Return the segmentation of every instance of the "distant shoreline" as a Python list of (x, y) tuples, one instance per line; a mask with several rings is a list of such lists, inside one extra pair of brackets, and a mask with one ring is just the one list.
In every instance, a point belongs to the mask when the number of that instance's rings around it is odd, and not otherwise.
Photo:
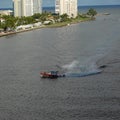
[[(116, 4), (114, 5), (80, 5), (79, 4), (78, 9), (80, 8), (89, 7), (109, 7), (116, 6), (120, 6), (120, 5)], [(49, 9), (54, 9), (56, 7), (52, 6), (48, 6), (50, 7), (44, 6), (42, 9), (43, 11)], [(11, 7), (7, 8), (0, 8), (0, 10), (13, 10), (13, 8)]]
[[(44, 25), (37, 27), (35, 27), (23, 30), (16, 31), (10, 32), (5, 32), (7, 33), (4, 32), (0, 33), (0, 37), (2, 37), (10, 35), (19, 33), (26, 32), (38, 29), (47, 28), (58, 28), (72, 25), (73, 24), (77, 24), (83, 22), (92, 21), (96, 19), (94, 18), (95, 19), (89, 18), (82, 20), (78, 20), (70, 22), (66, 22), (56, 23), (49, 25)], [(99, 13), (95, 16), (111, 15), (109, 14), (111, 13)]]
[(82, 22), (93, 21), (93, 19), (89, 18), (91, 19), (83, 20), (76, 21), (70, 22), (63, 22), (49, 25), (43, 25), (39, 27), (36, 27), (23, 30), (10, 32), (2, 33), (0, 33), (0, 37), (2, 37), (14, 34), (25, 32), (32, 31), (37, 29), (48, 28), (58, 28), (72, 25), (73, 24), (77, 24)]

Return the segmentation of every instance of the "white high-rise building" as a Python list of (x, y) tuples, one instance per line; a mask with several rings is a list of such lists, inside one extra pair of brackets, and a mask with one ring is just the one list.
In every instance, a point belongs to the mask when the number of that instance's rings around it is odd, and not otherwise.
[(42, 0), (32, 0), (34, 1), (33, 4), (33, 13), (42, 13)]
[(22, 16), (32, 16), (33, 14), (33, 0), (22, 0)]
[(22, 15), (22, 11), (21, 4), (21, 0), (13, 0), (13, 4), (14, 12), (14, 16), (17, 17), (19, 16), (20, 18)]
[(70, 17), (76, 17), (77, 15), (77, 10), (78, 12), (77, 7), (77, 0), (56, 0), (55, 5), (55, 12), (60, 14), (61, 15), (65, 13)]
[(26, 16), (31, 16), (36, 13), (42, 13), (42, 0), (13, 0), (14, 10), (14, 16), (19, 16), (17, 17)]

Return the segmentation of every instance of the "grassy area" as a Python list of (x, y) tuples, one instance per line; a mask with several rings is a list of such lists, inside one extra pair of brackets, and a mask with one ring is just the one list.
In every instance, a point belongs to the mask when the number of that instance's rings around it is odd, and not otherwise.
[(89, 17), (85, 17), (87, 18), (81, 18), (71, 19), (71, 21), (59, 22), (53, 24), (45, 25), (45, 27), (46, 27), (50, 28), (49, 27), (51, 28), (54, 27), (52, 28), (57, 27), (61, 27), (66, 26), (72, 24), (74, 24), (87, 21), (94, 20)]
[(47, 27), (62, 27), (67, 25), (71, 22), (68, 21), (66, 22), (60, 22), (48, 25), (45, 26)]

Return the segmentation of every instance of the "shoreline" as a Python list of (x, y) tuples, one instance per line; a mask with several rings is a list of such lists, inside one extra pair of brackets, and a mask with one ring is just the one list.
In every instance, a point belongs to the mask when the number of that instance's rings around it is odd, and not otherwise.
[[(23, 30), (16, 31), (10, 32), (8, 32), (4, 33), (6, 32), (0, 33), (0, 37), (2, 37), (10, 35), (19, 33), (26, 32), (38, 29), (47, 28), (58, 28), (68, 26), (75, 24), (78, 24), (82, 22), (94, 21), (96, 18), (93, 18), (89, 17), (84, 19), (79, 20), (81, 19), (77, 20), (74, 20), (70, 22), (70, 21), (58, 23), (56, 23), (49, 25), (44, 25), (37, 27), (35, 27)], [(110, 13), (99, 13), (95, 16), (101, 16), (105, 15), (106, 16), (110, 15)]]
[(2, 37), (14, 34), (25, 32), (32, 31), (37, 29), (48, 28), (58, 28), (72, 25), (73, 24), (78, 24), (82, 22), (92, 21), (95, 19), (88, 18), (90, 19), (76, 21), (68, 22), (59, 23), (55, 24), (47, 25), (43, 25), (39, 27), (36, 27), (23, 30), (11, 32), (2, 33), (2, 35), (0, 32), (0, 37)]
[(29, 29), (17, 31), (13, 32), (9, 32), (1, 34), (0, 33), (0, 37), (2, 37), (10, 35), (19, 33), (26, 32), (38, 29), (40, 29), (45, 28), (43, 26), (41, 27), (36, 27)]

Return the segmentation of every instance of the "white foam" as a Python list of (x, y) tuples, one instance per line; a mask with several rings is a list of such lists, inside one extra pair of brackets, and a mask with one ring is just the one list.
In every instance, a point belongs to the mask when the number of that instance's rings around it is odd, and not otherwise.
[(71, 70), (72, 70), (76, 68), (79, 63), (77, 60), (75, 60), (69, 64), (67, 64), (61, 67), (64, 69)]
[(80, 62), (76, 60), (73, 61), (69, 64), (67, 64), (61, 67), (67, 72), (65, 72), (66, 76), (73, 77), (79, 77), (91, 75), (99, 73), (100, 71), (97, 66), (95, 62), (93, 61), (88, 60), (86, 63), (82, 64), (80, 64)]

